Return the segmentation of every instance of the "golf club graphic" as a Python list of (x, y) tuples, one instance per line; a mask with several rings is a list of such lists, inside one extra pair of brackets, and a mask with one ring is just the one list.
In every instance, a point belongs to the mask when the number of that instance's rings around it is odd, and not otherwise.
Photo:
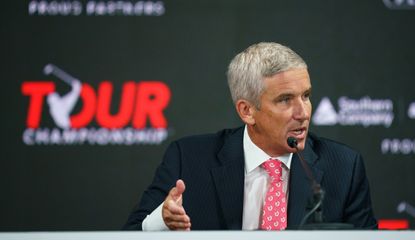
[(71, 91), (61, 97), (56, 91), (52, 93), (47, 96), (47, 102), (49, 106), (49, 110), (52, 117), (56, 125), (64, 129), (67, 129), (71, 127), (70, 120), (70, 114), (74, 107), (80, 95), (82, 83), (81, 82), (53, 64), (48, 64), (44, 67), (43, 71), (45, 75), (51, 75), (55, 76), (64, 82), (71, 86)]

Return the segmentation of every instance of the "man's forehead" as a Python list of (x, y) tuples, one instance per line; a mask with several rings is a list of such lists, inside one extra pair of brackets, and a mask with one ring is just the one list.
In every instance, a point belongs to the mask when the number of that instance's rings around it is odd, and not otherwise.
[(297, 69), (299, 70), (294, 70), (282, 72), (274, 75), (270, 77), (266, 77), (264, 80), (265, 86), (265, 90), (270, 89), (274, 89), (274, 90), (278, 89), (283, 90), (283, 89), (290, 90), (301, 90), (299, 89), (307, 90), (312, 87), (311, 86), (311, 82), (308, 73), (306, 69)]

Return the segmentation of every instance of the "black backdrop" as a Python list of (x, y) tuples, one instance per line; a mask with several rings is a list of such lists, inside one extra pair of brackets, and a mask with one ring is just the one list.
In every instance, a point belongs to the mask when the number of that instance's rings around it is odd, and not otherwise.
[[(225, 75), (227, 65), (234, 55), (251, 44), (262, 41), (275, 41), (290, 46), (307, 61), (312, 80), (314, 116), (311, 128), (320, 135), (343, 142), (356, 148), (364, 155), (376, 216), (381, 219), (406, 219), (415, 228), (415, 219), (405, 210), (415, 205), (415, 98), (413, 92), (415, 88), (415, 11), (411, 1), (378, 0), (372, 1), (249, 1), (225, 0), (103, 1), (10, 1), (2, 3), (1, 12), (1, 83), (2, 123), (0, 173), (1, 178), (0, 231), (42, 230), (116, 230), (120, 228), (150, 181), (167, 145), (173, 140), (187, 135), (210, 132), (241, 125), (232, 105)], [(124, 84), (132, 80), (139, 89), (140, 83), (159, 83), (167, 88), (171, 94), (167, 105), (160, 110), (168, 124), (155, 132), (154, 123), (148, 120), (145, 129), (134, 128), (132, 118), (119, 129), (106, 129), (96, 119), (96, 114), (79, 129), (72, 126), (66, 129), (60, 128), (50, 113), (50, 105), (46, 96), (54, 89), (35, 95), (34, 91), (44, 82), (55, 87), (55, 91), (62, 96), (70, 92), (71, 88), (58, 76), (44, 73), (46, 64), (53, 64), (82, 82), (84, 90), (89, 86), (98, 98), (100, 85), (106, 80), (113, 87), (110, 114), (116, 115), (120, 108)], [(32, 130), (28, 124), (29, 110), (34, 101), (43, 105), (37, 107), (38, 125)], [(82, 93), (71, 113), (71, 117), (84, 109)], [(157, 93), (148, 94), (147, 103), (160, 99)], [(69, 134), (76, 134), (78, 141), (66, 141)]]

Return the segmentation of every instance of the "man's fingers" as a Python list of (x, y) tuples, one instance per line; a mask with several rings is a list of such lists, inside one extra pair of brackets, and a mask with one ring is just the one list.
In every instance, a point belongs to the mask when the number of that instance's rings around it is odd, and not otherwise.
[(189, 231), (190, 231), (190, 227), (191, 227), (190, 223), (186, 224), (180, 223), (176, 223), (172, 224), (170, 227), (169, 225), (169, 229), (174, 230)]
[(190, 218), (186, 215), (177, 215), (174, 214), (166, 216), (165, 220), (169, 222), (186, 223), (190, 223)]
[[(190, 221), (190, 217), (185, 214), (175, 214), (167, 210), (167, 211), (164, 217), (164, 221), (169, 229), (174, 230), (190, 230), (191, 225)], [(181, 210), (184, 211), (184, 209)]]
[[(168, 220), (166, 221), (166, 225), (172, 230), (190, 230), (191, 224), (190, 220), (187, 216), (187, 220), (185, 221), (178, 221)], [(182, 220), (184, 220), (183, 218)]]
[(166, 207), (168, 211), (172, 214), (183, 215), (185, 214), (185, 212), (184, 208), (173, 200), (169, 200), (167, 203)]

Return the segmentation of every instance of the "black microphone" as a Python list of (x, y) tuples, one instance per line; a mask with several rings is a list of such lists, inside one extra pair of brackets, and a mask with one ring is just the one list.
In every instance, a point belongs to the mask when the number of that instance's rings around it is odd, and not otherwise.
[(292, 148), (296, 148), (298, 151), (297, 147), (297, 143), (298, 145), (297, 139), (293, 137), (288, 137), (287, 140), (287, 144)]
[(320, 191), (321, 187), (316, 181), (308, 165), (304, 159), (301, 152), (299, 150), (297, 144), (298, 146), (298, 142), (296, 138), (292, 137), (288, 137), (287, 139), (287, 143), (291, 148), (295, 148), (297, 150), (296, 152), (299, 157), (302, 166), (306, 173), (308, 178), (311, 182), (314, 194), (316, 191)]
[(304, 216), (298, 228), (302, 228), (310, 216), (314, 213), (314, 222), (317, 223), (323, 223), (323, 216), (321, 208), (324, 196), (324, 191), (321, 187), (321, 186), (315, 179), (310, 168), (309, 167), (307, 163), (304, 159), (301, 152), (298, 148), (298, 142), (296, 138), (292, 137), (288, 137), (287, 139), (287, 143), (289, 147), (294, 148), (296, 149), (296, 153), (298, 156), (300, 160), (300, 162), (307, 176), (311, 183), (311, 188), (313, 193), (312, 204), (310, 212)]

